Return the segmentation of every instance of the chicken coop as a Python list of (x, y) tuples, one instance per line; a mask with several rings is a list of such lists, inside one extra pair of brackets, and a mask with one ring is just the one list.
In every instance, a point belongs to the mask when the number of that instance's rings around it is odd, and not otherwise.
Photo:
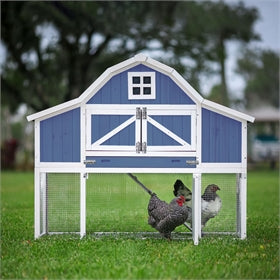
[[(203, 233), (216, 234), (235, 234), (242, 239), (246, 238), (247, 163), (247, 123), (255, 121), (253, 117), (210, 101), (204, 98), (174, 69), (142, 54), (139, 54), (109, 68), (77, 98), (31, 115), (27, 117), (28, 121), (34, 121), (35, 141), (35, 174), (34, 178), (35, 212), (35, 239), (45, 234), (66, 233), (78, 233), (82, 237), (86, 234), (113, 232), (153, 233), (153, 229), (147, 225), (147, 205), (149, 197), (127, 174), (132, 173), (160, 197), (169, 202), (173, 197), (173, 184), (178, 178), (192, 190), (192, 231), (188, 234), (192, 237), (194, 244), (198, 244), (202, 234), (201, 217), (202, 197), (205, 187), (210, 184), (218, 184), (222, 207), (218, 215), (203, 228)], [(183, 234), (188, 230), (184, 227), (177, 230)]]

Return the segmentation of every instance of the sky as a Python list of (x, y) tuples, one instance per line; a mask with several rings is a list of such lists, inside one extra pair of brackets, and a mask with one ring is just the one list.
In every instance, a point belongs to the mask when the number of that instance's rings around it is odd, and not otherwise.
[[(249, 44), (253, 47), (259, 47), (265, 49), (270, 49), (279, 53), (280, 53), (280, 0), (242, 0), (246, 7), (254, 7), (258, 8), (260, 16), (254, 27), (256, 33), (258, 33), (261, 37), (261, 41), (255, 41)], [(240, 51), (240, 46), (234, 43), (230, 43), (227, 45), (227, 49), (229, 57), (226, 64), (228, 86), (231, 93), (233, 97), (242, 98), (243, 96), (243, 90), (245, 85), (244, 81), (241, 76), (235, 73), (236, 65), (236, 58)], [(219, 81), (214, 79), (212, 81), (208, 81), (208, 83), (203, 90), (207, 92), (212, 85)], [(225, 3), (232, 3), (237, 2), (232, 0), (226, 0)]]
[(280, 50), (280, 0), (245, 0), (244, 2), (246, 6), (250, 7), (253, 6), (258, 7), (260, 15), (260, 20), (255, 24), (255, 29), (261, 36), (263, 41), (259, 43), (254, 43), (257, 45), (267, 48), (267, 47), (279, 52)]

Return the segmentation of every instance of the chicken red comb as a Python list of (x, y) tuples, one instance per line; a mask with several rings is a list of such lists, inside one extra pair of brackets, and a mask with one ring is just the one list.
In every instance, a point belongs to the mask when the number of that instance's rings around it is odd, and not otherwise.
[(183, 205), (185, 201), (185, 198), (182, 194), (176, 201), (179, 206), (183, 206)]

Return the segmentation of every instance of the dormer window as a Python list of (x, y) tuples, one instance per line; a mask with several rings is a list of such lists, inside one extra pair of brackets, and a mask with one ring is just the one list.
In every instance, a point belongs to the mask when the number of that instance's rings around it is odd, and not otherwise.
[(128, 99), (132, 100), (135, 99), (154, 99), (156, 98), (155, 89), (155, 72), (128, 72)]

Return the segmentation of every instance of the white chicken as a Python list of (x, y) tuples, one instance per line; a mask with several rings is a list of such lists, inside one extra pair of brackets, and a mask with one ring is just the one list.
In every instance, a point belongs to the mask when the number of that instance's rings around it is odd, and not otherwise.
[[(217, 186), (218, 185), (212, 184), (207, 186), (205, 190), (203, 195), (201, 197), (201, 229), (203, 229), (208, 221), (216, 216), (217, 216), (220, 211), (222, 206), (222, 202), (221, 198), (217, 195), (216, 191), (221, 189)], [(174, 185), (174, 190), (173, 192), (176, 197), (181, 195), (185, 196), (190, 195), (191, 191), (185, 186), (181, 180), (177, 180)], [(191, 224), (192, 227), (192, 215), (190, 214), (186, 222)], [(191, 207), (192, 201), (191, 203), (191, 200), (187, 202), (187, 206)]]

